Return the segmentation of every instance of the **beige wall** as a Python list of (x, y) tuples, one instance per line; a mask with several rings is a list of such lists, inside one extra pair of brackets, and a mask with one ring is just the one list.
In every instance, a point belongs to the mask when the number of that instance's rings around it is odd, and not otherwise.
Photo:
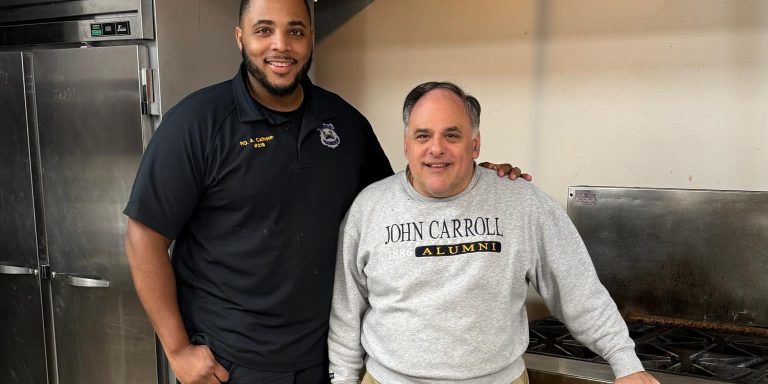
[(317, 83), (341, 94), (369, 118), (396, 169), (404, 169), (400, 107), (405, 94), (417, 83), (430, 80), (454, 80), (480, 99), (483, 108), (481, 160), (515, 163), (534, 175), (536, 184), (564, 206), (568, 185), (595, 185), (768, 190), (768, 2), (704, 0), (639, 1), (377, 0), (318, 44), (316, 58)]
[[(403, 169), (401, 107), (404, 96), (417, 83), (432, 80), (453, 80), (479, 98), (483, 107), (481, 160), (514, 163), (535, 176), (535, 183), (564, 206), (569, 185), (596, 185), (756, 190), (768, 190), (768, 1), (675, 0), (621, 1), (587, 0), (572, 1), (454, 0), (377, 0), (316, 46), (316, 82), (341, 94), (369, 118), (396, 170)], [(548, 314), (538, 295), (531, 294), (528, 307), (531, 319)]]
[(198, 89), (232, 78), (235, 74), (242, 58), (235, 42), (234, 28), (238, 24), (239, 0), (164, 0), (155, 2), (156, 30), (156, 40), (150, 43), (153, 68), (159, 68), (156, 74), (160, 98), (159, 102), (162, 113), (166, 112), (184, 97)]

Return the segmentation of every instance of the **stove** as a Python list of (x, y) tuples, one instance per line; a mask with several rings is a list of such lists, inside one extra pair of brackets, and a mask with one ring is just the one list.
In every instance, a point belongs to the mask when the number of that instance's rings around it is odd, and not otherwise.
[[(664, 384), (712, 384), (717, 383), (768, 384), (768, 278), (768, 195), (768, 191), (734, 191), (586, 186), (569, 187), (567, 212), (585, 243), (601, 282), (608, 291), (628, 325), (630, 335), (636, 344), (636, 352), (644, 367)], [(610, 366), (601, 358), (574, 339), (564, 325), (552, 317), (530, 323), (530, 345), (523, 359), (532, 375), (548, 375), (541, 383), (611, 383), (613, 378)]]
[[(768, 384), (768, 338), (749, 336), (705, 330), (652, 325), (640, 323), (628, 323), (630, 337), (636, 342), (636, 352), (646, 370), (711, 380), (724, 383), (755, 384)], [(530, 322), (530, 341), (527, 353), (551, 356), (607, 364), (603, 359), (574, 339), (564, 325), (554, 317)]]

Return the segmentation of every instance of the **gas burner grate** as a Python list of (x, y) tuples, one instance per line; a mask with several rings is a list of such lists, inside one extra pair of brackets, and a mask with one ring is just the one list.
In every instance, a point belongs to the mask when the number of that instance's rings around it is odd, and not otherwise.
[(589, 360), (599, 358), (598, 355), (582, 345), (577, 341), (571, 337), (569, 332), (564, 325), (542, 325), (530, 330), (529, 335), (529, 349), (543, 354), (557, 355)]
[(659, 328), (653, 325), (637, 323), (632, 323), (627, 325), (630, 337), (634, 340), (637, 340), (647, 336), (649, 334), (654, 333)]
[(768, 384), (768, 372), (756, 376), (753, 380), (750, 380), (750, 384)]
[(703, 350), (713, 343), (713, 337), (710, 336), (696, 330), (682, 329), (674, 329), (657, 336), (655, 342), (659, 345), (668, 348), (680, 348), (690, 350)]
[(654, 345), (646, 343), (638, 343), (636, 346), (636, 353), (641, 362), (646, 369), (661, 370), (668, 368), (678, 361), (677, 355), (671, 352), (662, 349)]
[(727, 339), (728, 344), (734, 348), (747, 354), (768, 359), (768, 339), (764, 338), (748, 337), (737, 335), (733, 335)]
[[(670, 328), (637, 323), (628, 323), (630, 336), (636, 343), (636, 352), (644, 367), (648, 370), (715, 379), (734, 383), (751, 384), (768, 384), (768, 339), (685, 328)], [(528, 352), (605, 363), (603, 359), (573, 339), (565, 326), (554, 318), (531, 322), (530, 327), (530, 341)]]
[(757, 372), (756, 368), (762, 368), (765, 364), (766, 360), (760, 358), (738, 357), (721, 357), (711, 354), (705, 353), (696, 357), (697, 365), (706, 370), (712, 373), (717, 377), (726, 380), (738, 380), (749, 376)]
[(763, 368), (765, 368), (765, 360), (760, 358), (738, 357), (734, 357), (726, 355), (707, 353), (701, 353), (691, 356), (681, 355), (679, 362), (663, 370), (666, 371), (715, 378), (730, 381), (737, 381), (751, 376)]

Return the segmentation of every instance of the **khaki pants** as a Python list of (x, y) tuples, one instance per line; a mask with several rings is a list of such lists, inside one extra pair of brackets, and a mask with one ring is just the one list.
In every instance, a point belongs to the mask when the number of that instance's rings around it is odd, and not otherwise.
[[(528, 376), (527, 374), (527, 370), (524, 371), (518, 378), (514, 380), (511, 384), (529, 384)], [(367, 371), (362, 379), (361, 384), (382, 384), (375, 380)]]

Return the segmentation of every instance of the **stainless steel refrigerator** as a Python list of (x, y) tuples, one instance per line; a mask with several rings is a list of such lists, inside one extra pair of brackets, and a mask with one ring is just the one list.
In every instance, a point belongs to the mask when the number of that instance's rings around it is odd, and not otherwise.
[[(210, 29), (208, 47), (235, 46), (230, 34), (237, 20), (237, 1), (217, 2), (223, 25), (173, 25), (205, 10), (217, 1), (110, 0), (80, 1), (0, 0), (0, 383), (59, 383), (63, 384), (152, 383), (168, 381), (151, 326), (135, 294), (124, 252), (123, 236), (127, 219), (122, 213), (144, 148), (163, 113), (183, 95), (212, 81), (230, 78), (237, 68), (238, 57), (235, 49), (214, 68), (210, 65), (195, 70), (182, 53), (174, 55), (173, 50), (189, 43), (175, 38), (192, 39)], [(169, 30), (164, 41), (155, 32)], [(186, 35), (173, 34), (184, 27)], [(205, 43), (195, 49), (204, 52)]]

